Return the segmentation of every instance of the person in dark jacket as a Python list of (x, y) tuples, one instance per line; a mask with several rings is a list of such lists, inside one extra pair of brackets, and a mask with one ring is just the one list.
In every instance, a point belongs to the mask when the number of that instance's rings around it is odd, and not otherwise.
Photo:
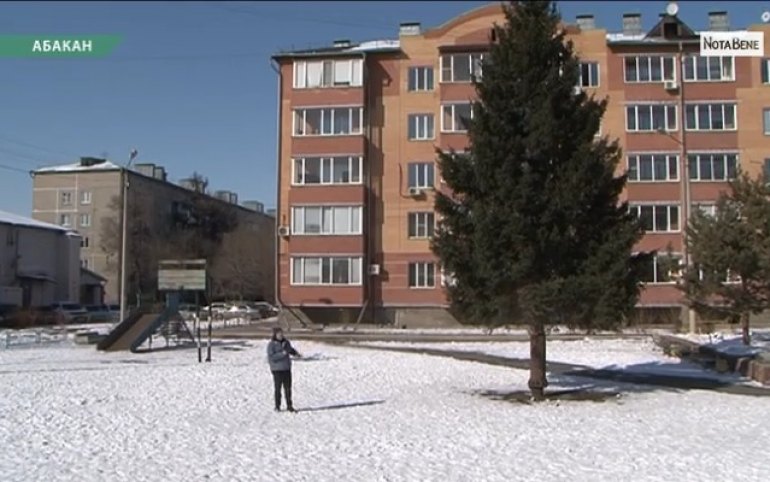
[(301, 357), (300, 353), (295, 350), (289, 341), (284, 336), (281, 328), (277, 327), (273, 329), (273, 335), (267, 347), (268, 362), (273, 376), (274, 384), (275, 410), (280, 412), (281, 404), (281, 387), (283, 387), (287, 405), (288, 412), (294, 412), (292, 400), (292, 395), (291, 356)]

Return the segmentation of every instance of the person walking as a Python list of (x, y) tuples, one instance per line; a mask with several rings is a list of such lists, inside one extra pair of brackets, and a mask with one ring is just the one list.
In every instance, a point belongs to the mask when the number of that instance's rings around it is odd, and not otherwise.
[(284, 337), (283, 330), (279, 327), (273, 328), (273, 334), (271, 339), (267, 346), (267, 353), (269, 366), (273, 376), (274, 386), (275, 410), (280, 412), (281, 406), (281, 390), (282, 386), (286, 398), (287, 410), (290, 412), (295, 412), (292, 401), (292, 385), (291, 362), (291, 356), (301, 357), (301, 354), (293, 348), (289, 340)]

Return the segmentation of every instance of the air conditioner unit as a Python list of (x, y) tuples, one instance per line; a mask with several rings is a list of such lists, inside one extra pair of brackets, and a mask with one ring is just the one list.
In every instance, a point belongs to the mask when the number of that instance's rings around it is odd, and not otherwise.
[(284, 237), (288, 237), (290, 233), (290, 230), (288, 226), (281, 226), (278, 228), (278, 232), (279, 236)]
[(419, 196), (423, 193), (423, 189), (419, 187), (410, 187), (408, 191), (410, 196)]
[(373, 264), (369, 266), (369, 275), (376, 276), (380, 274), (380, 265), (378, 264)]
[(675, 81), (665, 81), (664, 86), (665, 90), (670, 91), (674, 91), (678, 90), (679, 87), (677, 82)]

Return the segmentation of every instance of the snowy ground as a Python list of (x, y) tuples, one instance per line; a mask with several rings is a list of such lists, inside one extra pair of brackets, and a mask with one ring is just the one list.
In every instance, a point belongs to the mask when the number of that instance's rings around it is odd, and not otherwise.
[(751, 345), (747, 346), (742, 343), (741, 334), (739, 330), (731, 330), (729, 331), (723, 331), (712, 334), (694, 335), (678, 335), (682, 338), (701, 344), (710, 346), (720, 352), (731, 355), (748, 356), (763, 353), (770, 355), (770, 330), (756, 330), (751, 333)]
[[(137, 355), (96, 352), (91, 346), (0, 350), (0, 414), (0, 480), (7, 481), (70, 480), (95, 481), (291, 480), (296, 481), (526, 481), (540, 479), (549, 481), (766, 480), (767, 441), (770, 434), (769, 399), (696, 391), (679, 392), (624, 386), (625, 396), (605, 403), (565, 402), (531, 406), (478, 397), (479, 390), (505, 391), (526, 388), (527, 372), (435, 357), (295, 342), (296, 347), (310, 359), (295, 362), (295, 406), (308, 410), (295, 414), (273, 412), (264, 341), (233, 342), (215, 347), (212, 364), (198, 364), (195, 350), (179, 350)], [(630, 363), (646, 359), (645, 348), (613, 340), (563, 346), (551, 342), (551, 354), (562, 353), (566, 361), (583, 364)], [(570, 380), (559, 380), (553, 386), (569, 384)]]

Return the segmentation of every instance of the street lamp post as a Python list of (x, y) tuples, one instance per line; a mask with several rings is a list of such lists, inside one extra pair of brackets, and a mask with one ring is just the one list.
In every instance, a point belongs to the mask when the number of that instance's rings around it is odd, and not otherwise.
[[(687, 57), (684, 51), (681, 40), (678, 45), (677, 66), (677, 74), (679, 86), (678, 126), (680, 130), (680, 135), (679, 139), (667, 132), (665, 126), (658, 128), (657, 132), (665, 135), (672, 139), (680, 145), (680, 171), (682, 197), (684, 206), (682, 224), (680, 228), (682, 232), (682, 252), (686, 269), (692, 268), (692, 261), (687, 244), (687, 228), (691, 216), (692, 206), (689, 163), (686, 146), (686, 107), (684, 91), (685, 82), (684, 75), (684, 64)], [(697, 333), (697, 320), (695, 312), (690, 305), (685, 304), (682, 308), (686, 308), (689, 333)]]
[(126, 319), (126, 303), (127, 293), (126, 280), (127, 236), (127, 216), (129, 179), (128, 174), (128, 169), (138, 153), (137, 149), (132, 149), (130, 153), (130, 158), (124, 169), (121, 170), (122, 198), (121, 250), (120, 289), (120, 322)]

